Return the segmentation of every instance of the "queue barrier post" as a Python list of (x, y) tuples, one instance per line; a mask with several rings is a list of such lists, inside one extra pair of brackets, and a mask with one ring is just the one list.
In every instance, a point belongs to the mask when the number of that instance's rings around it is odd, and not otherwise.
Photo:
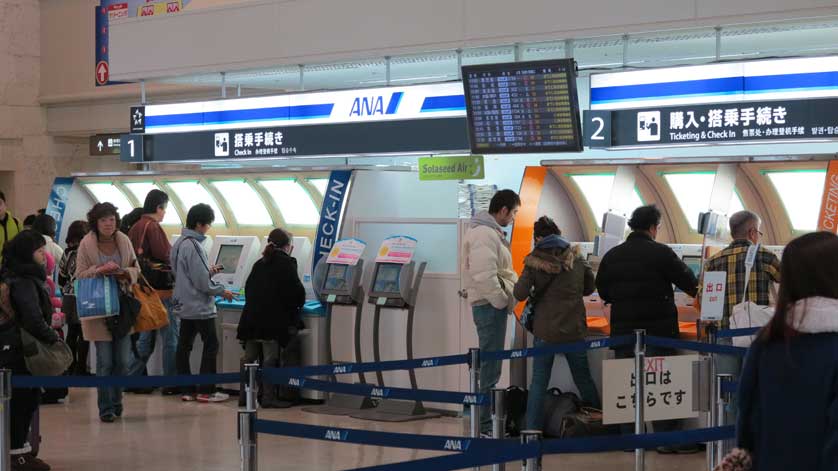
[[(709, 380), (707, 383), (707, 395), (710, 399), (710, 405), (707, 417), (707, 421), (708, 427), (714, 427), (718, 426), (718, 418), (716, 394), (716, 359), (715, 354), (711, 353), (707, 355), (710, 359), (709, 364)], [(717, 455), (717, 448), (715, 443), (709, 443), (707, 447), (707, 461), (708, 471), (713, 471), (719, 458)], [(718, 327), (714, 321), (707, 325), (706, 331), (707, 337), (707, 343), (714, 345), (718, 344)]]
[[(640, 435), (644, 433), (645, 415), (645, 368), (646, 346), (646, 330), (635, 330), (634, 362), (635, 370), (635, 434)], [(645, 471), (645, 449), (638, 447), (635, 451), (635, 471)]]
[(11, 380), (12, 372), (10, 369), (0, 369), (0, 470), (7, 470), (11, 469), (10, 444), (10, 422), (11, 408), (10, 406), (12, 394)]
[[(475, 395), (479, 393), (480, 367), (480, 348), (469, 348), (469, 389), (471, 393)], [(478, 438), (480, 434), (480, 410), (479, 406), (475, 404), (470, 404), (469, 431), (471, 438)], [(474, 467), (476, 471), (480, 467)]]
[[(505, 439), (505, 424), (507, 415), (506, 408), (506, 389), (493, 389), (491, 397), (492, 401), (492, 435), (493, 439)], [(505, 471), (505, 463), (500, 463), (492, 465), (492, 471)]]
[(257, 434), (255, 427), (257, 418), (256, 404), (256, 379), (258, 367), (258, 363), (251, 363), (244, 366), (247, 379), (245, 390), (246, 398), (245, 409), (238, 412), (238, 429), (241, 463), (241, 471), (258, 471), (258, 463)]
[[(521, 444), (524, 445), (534, 443), (541, 443), (542, 437), (542, 432), (537, 430), (524, 430), (520, 432)], [(524, 460), (522, 470), (525, 471), (541, 471), (542, 459), (540, 451), (537, 456)]]
[[(716, 374), (714, 404), (716, 415), (716, 426), (721, 427), (726, 426), (726, 410), (728, 405), (731, 401), (731, 394), (723, 391), (724, 384), (733, 380), (734, 376), (731, 374)], [(725, 445), (725, 440), (718, 440), (712, 444), (716, 449), (714, 453), (715, 457), (714, 468), (720, 464), (726, 454)]]

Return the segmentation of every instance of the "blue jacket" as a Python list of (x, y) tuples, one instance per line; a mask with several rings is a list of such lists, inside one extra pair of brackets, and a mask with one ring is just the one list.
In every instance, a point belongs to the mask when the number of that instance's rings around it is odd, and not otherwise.
[(172, 299), (174, 304), (173, 313), (182, 319), (207, 319), (216, 317), (216, 311), (215, 296), (221, 295), (225, 290), (225, 286), (211, 279), (208, 257), (202, 243), (207, 237), (193, 230), (185, 229), (172, 248), (171, 256), (172, 266), (176, 280)]
[(792, 328), (802, 333), (787, 341), (768, 342), (758, 339), (748, 353), (740, 383), (737, 434), (738, 446), (751, 452), (754, 460), (754, 471), (838, 471), (838, 300), (828, 300), (824, 298), (809, 298), (805, 307), (799, 302), (795, 307), (807, 314)]

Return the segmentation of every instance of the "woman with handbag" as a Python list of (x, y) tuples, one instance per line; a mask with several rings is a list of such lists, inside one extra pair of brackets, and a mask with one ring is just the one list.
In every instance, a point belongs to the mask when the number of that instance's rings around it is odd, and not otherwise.
[[(591, 294), (594, 290), (594, 276), (591, 268), (580, 255), (577, 247), (572, 247), (569, 242), (561, 237), (561, 232), (553, 220), (543, 215), (534, 225), (535, 249), (525, 260), (525, 268), (514, 288), (514, 297), (520, 301), (529, 300), (534, 317), (532, 325), (536, 348), (547, 345), (583, 341), (587, 332), (586, 313), (583, 297)], [(527, 429), (543, 430), (543, 406), (554, 362), (554, 356), (539, 356), (534, 359), (532, 377), (527, 406)], [(600, 408), (601, 402), (589, 368), (587, 353), (583, 352), (565, 354), (572, 375), (585, 405)]]
[(717, 469), (732, 470), (785, 471), (795, 469), (810, 471), (833, 471), (838, 469), (838, 235), (826, 232), (818, 232), (801, 236), (787, 245), (783, 254), (777, 308), (771, 322), (763, 328), (747, 354), (739, 388), (739, 414), (737, 424), (737, 444), (739, 448), (729, 455)]
[[(97, 203), (87, 215), (90, 232), (82, 239), (78, 251), (76, 263), (76, 278), (81, 279), (104, 277), (113, 277), (119, 281), (119, 285), (121, 293), (130, 293), (132, 285), (136, 284), (140, 272), (132, 245), (128, 236), (118, 231), (119, 217), (116, 207), (110, 203)], [(113, 326), (104, 319), (82, 319), (82, 329), (86, 340), (94, 342), (96, 353), (96, 376), (121, 376), (126, 374), (132, 359), (130, 337), (127, 332), (122, 332), (118, 335), (112, 335)], [(98, 403), (100, 419), (104, 422), (110, 423), (123, 414), (122, 397), (122, 388), (100, 387), (98, 391)], [(120, 296), (120, 318), (123, 313), (123, 297)], [(80, 291), (77, 295), (79, 302), (84, 302), (83, 295)]]
[[(31, 230), (21, 232), (3, 247), (2, 284), (0, 288), (0, 304), (2, 304), (3, 320), (0, 324), (0, 367), (11, 369), (14, 375), (31, 375), (24, 356), (22, 335), (24, 330), (37, 341), (50, 346), (60, 341), (59, 336), (50, 326), (53, 309), (45, 284), (45, 241), (41, 235)], [(28, 389), (14, 388), (12, 392), (11, 409), (11, 470), (50, 470), (49, 466), (32, 454), (27, 439), (32, 421), (39, 404), (41, 395), (40, 389)]]

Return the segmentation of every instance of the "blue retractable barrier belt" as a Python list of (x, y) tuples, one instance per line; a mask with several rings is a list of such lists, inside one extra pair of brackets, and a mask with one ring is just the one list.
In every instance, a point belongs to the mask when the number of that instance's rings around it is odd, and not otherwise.
[(662, 337), (648, 336), (646, 339), (646, 344), (652, 346), (709, 353), (739, 356), (744, 356), (747, 352), (746, 348), (697, 342), (686, 341), (675, 339)]
[(514, 445), (519, 444), (517, 440), (505, 440), (500, 444), (498, 440), (452, 436), (441, 436), (395, 433), (310, 425), (278, 421), (256, 420), (256, 432), (261, 433), (310, 439), (375, 446), (456, 452), (480, 451), (508, 444)]
[(401, 360), (359, 363), (349, 363), (334, 365), (323, 365), (304, 367), (270, 368), (266, 368), (265, 371), (270, 371), (275, 375), (281, 375), (285, 377), (319, 376), (384, 371), (390, 371), (427, 368), (464, 364), (468, 363), (468, 354), (455, 355), (409, 360)]
[(209, 375), (148, 376), (109, 376), (105, 377), (87, 376), (55, 376), (43, 377), (12, 375), (12, 385), (16, 388), (62, 388), (66, 387), (79, 388), (88, 388), (109, 387), (132, 388), (168, 387), (236, 383), (243, 379), (240, 372)]
[(490, 352), (481, 352), (480, 356), (481, 360), (494, 361), (552, 355), (564, 353), (572, 353), (585, 351), (595, 349), (615, 347), (634, 344), (634, 337), (630, 336), (619, 336), (610, 338), (563, 344), (557, 344), (536, 348), (521, 349)]
[(736, 337), (749, 336), (757, 334), (762, 328), (760, 327), (753, 327), (751, 328), (727, 329), (719, 330), (716, 335), (719, 338), (731, 338)]
[(298, 388), (350, 395), (365, 396), (376, 399), (399, 399), (454, 404), (479, 405), (484, 404), (487, 399), (484, 395), (468, 393), (388, 387), (383, 387), (367, 384), (355, 384), (321, 381), (307, 378), (287, 377), (283, 374), (274, 372), (267, 369), (263, 374), (263, 378), (268, 382), (274, 384), (280, 384)]

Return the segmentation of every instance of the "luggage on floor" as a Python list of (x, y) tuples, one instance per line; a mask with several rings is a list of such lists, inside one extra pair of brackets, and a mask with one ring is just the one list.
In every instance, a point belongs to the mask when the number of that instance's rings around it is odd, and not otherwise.
[(544, 424), (542, 429), (544, 437), (550, 437), (557, 438), (561, 437), (563, 424), (565, 417), (574, 415), (581, 409), (581, 400), (576, 394), (568, 392), (563, 392), (557, 388), (551, 388), (547, 392), (544, 402), (544, 415), (543, 413)]
[(507, 408), (506, 431), (509, 436), (519, 436), (521, 431), (526, 428), (526, 411), (528, 395), (527, 390), (517, 386), (509, 386), (507, 390), (506, 404)]

